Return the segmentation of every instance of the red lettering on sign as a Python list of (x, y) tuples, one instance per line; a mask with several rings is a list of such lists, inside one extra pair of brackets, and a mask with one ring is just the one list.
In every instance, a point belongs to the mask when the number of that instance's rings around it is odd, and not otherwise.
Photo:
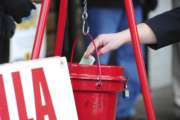
[(0, 75), (0, 119), (3, 120), (10, 120), (8, 108), (7, 104), (7, 100), (6, 97), (4, 84), (2, 75)]
[(22, 85), (21, 81), (20, 74), (19, 72), (13, 72), (12, 75), (13, 81), (15, 92), (16, 100), (18, 109), (19, 119), (22, 120), (34, 120), (31, 118), (32, 119), (28, 119), (27, 113), (26, 110), (25, 102), (24, 97)]
[[(52, 120), (56, 120), (56, 116), (54, 110), (51, 98), (48, 87), (44, 73), (43, 68), (38, 68), (36, 69), (32, 69), (32, 75), (34, 91), (35, 97), (36, 113), (37, 120), (43, 120), (45, 115), (48, 115), (49, 119)], [(43, 91), (44, 98), (46, 105), (43, 106), (42, 103), (41, 93), (41, 89), (39, 88), (42, 88), (42, 93)]]

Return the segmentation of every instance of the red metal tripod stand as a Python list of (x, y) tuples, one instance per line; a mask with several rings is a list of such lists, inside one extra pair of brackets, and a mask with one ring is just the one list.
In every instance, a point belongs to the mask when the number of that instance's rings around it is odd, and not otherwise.
[[(141, 85), (141, 88), (144, 100), (145, 107), (147, 114), (148, 120), (156, 120), (152, 102), (151, 96), (147, 80), (147, 77), (144, 63), (141, 50), (138, 33), (137, 30), (135, 17), (134, 12), (133, 3), (132, 5), (132, 0), (125, 0), (125, 5), (126, 11), (128, 18), (129, 27), (131, 32), (132, 42), (133, 47), (135, 56), (138, 73)], [(36, 34), (35, 41), (32, 53), (32, 59), (40, 58), (39, 57), (40, 51), (44, 32), (47, 20), (47, 18), (49, 11), (51, 0), (44, 0), (42, 6), (42, 8), (40, 14), (40, 18), (38, 22), (37, 30)], [(60, 0), (60, 4), (58, 21), (58, 25), (56, 42), (55, 53), (54, 51), (55, 56), (57, 56), (61, 55), (61, 54), (63, 43), (64, 34), (66, 21), (67, 13), (67, 4), (68, 0)]]

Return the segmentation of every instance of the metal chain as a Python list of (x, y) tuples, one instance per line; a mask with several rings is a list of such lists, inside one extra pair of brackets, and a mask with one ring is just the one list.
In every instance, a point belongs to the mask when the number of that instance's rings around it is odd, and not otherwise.
[(82, 32), (84, 36), (85, 34), (85, 37), (88, 33), (89, 35), (90, 28), (87, 22), (88, 15), (87, 10), (87, 0), (84, 0), (83, 5), (84, 5), (83, 9), (82, 18), (83, 23), (82, 28)]

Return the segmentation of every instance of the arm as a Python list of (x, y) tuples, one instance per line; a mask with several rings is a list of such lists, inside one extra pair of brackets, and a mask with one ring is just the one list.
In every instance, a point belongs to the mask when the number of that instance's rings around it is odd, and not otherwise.
[[(129, 29), (123, 31), (122, 32), (109, 34), (103, 34), (99, 36), (94, 40), (97, 48), (98, 48), (98, 54), (100, 54), (100, 55), (110, 51), (116, 49), (126, 43), (130, 43), (131, 41), (131, 37)], [(143, 23), (142, 23), (137, 26), (141, 43), (150, 44), (154, 44), (158, 41), (157, 40), (155, 36), (155, 35), (152, 30), (147, 24)], [(94, 48), (93, 43), (90, 43), (90, 44), (87, 49), (85, 53), (86, 58), (87, 57), (94, 52)]]
[[(152, 44), (151, 47), (155, 49), (157, 49), (168, 45), (176, 42), (180, 41), (180, 8), (178, 8), (173, 10), (172, 10), (153, 18), (149, 20), (144, 23), (139, 24), (137, 27), (139, 33), (140, 41), (141, 43), (148, 44)], [(95, 39), (95, 43), (98, 49), (99, 54), (103, 54), (109, 51), (116, 49), (126, 43), (130, 43), (131, 39), (131, 38), (128, 28), (127, 30), (117, 33), (100, 35)], [(94, 52), (94, 48), (92, 42), (87, 49), (85, 53), (85, 56), (88, 56)]]
[(157, 39), (157, 44), (151, 46), (152, 48), (157, 49), (161, 48), (168, 45), (175, 43), (180, 41), (180, 7), (178, 8), (177, 8), (162, 14), (151, 19), (145, 22), (151, 28), (155, 35)]

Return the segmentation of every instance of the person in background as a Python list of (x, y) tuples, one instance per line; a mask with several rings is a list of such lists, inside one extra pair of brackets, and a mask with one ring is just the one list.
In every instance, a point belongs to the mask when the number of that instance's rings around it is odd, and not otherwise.
[[(159, 15), (155, 17), (150, 19), (143, 23), (137, 25), (137, 27), (141, 43), (148, 44), (151, 48), (155, 49), (159, 49), (161, 48), (177, 42), (180, 42), (180, 7), (177, 8)], [(131, 39), (130, 33), (129, 29), (128, 29), (121, 32), (109, 34), (104, 34), (99, 36), (95, 39), (95, 43), (98, 49), (98, 51), (99, 55), (104, 54), (110, 51), (118, 48), (124, 44), (129, 43), (130, 43)], [(94, 52), (94, 48), (92, 43), (91, 43), (84, 54), (85, 57), (87, 57)], [(179, 76), (180, 71), (176, 71), (178, 70), (175, 68), (176, 73)], [(175, 116), (177, 119), (178, 120), (180, 119), (179, 114), (177, 115), (179, 116)], [(178, 101), (175, 101), (178, 107)], [(176, 68), (178, 64), (177, 63)], [(180, 49), (175, 49), (178, 50)], [(179, 99), (174, 99), (177, 100)]]
[[(124, 7), (124, 0), (87, 0), (88, 14), (88, 22), (90, 29), (90, 34), (94, 37), (98, 36), (99, 34), (110, 33), (121, 31), (127, 28), (128, 27), (128, 23)], [(134, 120), (135, 112), (134, 106), (140, 93), (140, 87), (136, 69), (134, 60), (133, 51), (131, 46), (126, 44), (111, 53), (107, 53), (101, 56), (100, 59), (101, 64), (107, 64), (110, 62), (116, 65), (122, 66), (125, 67), (125, 76), (127, 76), (128, 80), (128, 88), (130, 92), (130, 96), (128, 99), (124, 99), (120, 93), (119, 97), (117, 109), (117, 119), (115, 120)], [(148, 13), (155, 8), (157, 4), (157, 0), (133, 0), (134, 5), (136, 13), (136, 19), (138, 23), (142, 21), (144, 12), (146, 17)], [(143, 53), (145, 53), (145, 47), (146, 46), (142, 45)], [(87, 47), (90, 41), (85, 40), (87, 41), (85, 43)], [(85, 0), (81, 0), (82, 4)]]
[(31, 1), (32, 0), (1, 0), (0, 3), (0, 63), (3, 63), (8, 62), (9, 56), (9, 39), (13, 36), (15, 29), (15, 22), (20, 23), (23, 17), (29, 16), (31, 10), (34, 9), (35, 9), (35, 7)]

